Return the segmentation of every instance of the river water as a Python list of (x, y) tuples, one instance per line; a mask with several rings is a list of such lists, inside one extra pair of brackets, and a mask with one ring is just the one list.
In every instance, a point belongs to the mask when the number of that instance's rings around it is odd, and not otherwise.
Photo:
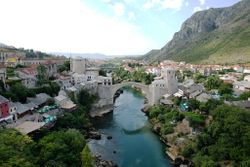
[[(95, 155), (101, 155), (102, 159), (111, 160), (116, 163), (120, 167), (171, 167), (170, 160), (166, 156), (164, 152), (165, 146), (160, 141), (158, 136), (154, 134), (151, 130), (151, 125), (145, 115), (141, 110), (144, 105), (144, 97), (132, 89), (124, 89), (124, 92), (116, 100), (114, 106), (114, 111), (102, 118), (95, 119), (93, 123), (96, 128), (100, 130), (103, 135), (101, 140), (92, 140), (88, 143), (91, 150)], [(111, 140), (107, 140), (107, 136), (112, 136)]]

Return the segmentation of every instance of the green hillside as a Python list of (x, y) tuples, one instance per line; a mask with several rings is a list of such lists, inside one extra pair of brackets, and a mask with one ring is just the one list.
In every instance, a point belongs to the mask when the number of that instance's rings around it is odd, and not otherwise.
[(149, 54), (145, 55), (143, 59), (150, 62), (167, 59), (179, 61), (184, 61), (193, 63), (226, 64), (241, 63), (245, 63), (250, 62), (250, 0), (243, 0), (231, 7), (226, 8), (212, 9), (195, 13), (193, 16), (183, 23), (181, 30), (174, 35), (173, 39), (162, 48), (161, 51), (155, 52), (149, 56)]

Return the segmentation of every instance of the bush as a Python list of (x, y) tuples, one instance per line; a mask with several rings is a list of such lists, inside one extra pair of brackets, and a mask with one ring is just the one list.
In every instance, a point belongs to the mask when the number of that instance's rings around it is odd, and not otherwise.
[(188, 119), (190, 123), (190, 126), (196, 127), (199, 126), (204, 125), (205, 121), (204, 115), (203, 117), (202, 115), (192, 112), (187, 112), (183, 114), (188, 118)]
[(195, 152), (195, 148), (193, 144), (191, 143), (190, 143), (185, 147), (183, 148), (185, 149), (183, 149), (181, 154), (186, 158), (191, 158), (191, 157)]

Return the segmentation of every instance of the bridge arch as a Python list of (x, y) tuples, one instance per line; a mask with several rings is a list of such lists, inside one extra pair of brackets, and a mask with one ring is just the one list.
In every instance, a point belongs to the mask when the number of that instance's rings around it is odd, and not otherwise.
[(147, 85), (141, 84), (143, 83), (133, 82), (123, 82), (121, 83), (112, 85), (111, 94), (112, 99), (114, 99), (114, 96), (117, 91), (122, 88), (126, 86), (133, 86), (140, 89), (141, 91), (142, 89), (142, 92), (147, 100), (150, 101), (151, 97), (150, 90), (149, 91), (149, 86)]

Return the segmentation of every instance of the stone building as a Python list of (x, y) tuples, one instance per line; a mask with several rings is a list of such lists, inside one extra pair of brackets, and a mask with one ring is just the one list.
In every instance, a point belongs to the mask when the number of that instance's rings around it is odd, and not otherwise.
[(3, 81), (4, 85), (7, 77), (6, 68), (0, 68), (0, 80)]
[(71, 58), (70, 61), (70, 68), (71, 72), (81, 74), (85, 74), (86, 72), (86, 61), (88, 61), (84, 58), (76, 57), (78, 58)]
[(175, 74), (175, 70), (171, 68), (164, 68), (162, 71), (162, 78), (164, 79), (161, 79), (153, 81), (149, 88), (151, 92), (151, 100), (150, 100), (152, 104), (158, 104), (161, 97), (163, 97), (163, 95), (167, 94), (171, 95), (177, 92), (178, 90), (178, 83)]

